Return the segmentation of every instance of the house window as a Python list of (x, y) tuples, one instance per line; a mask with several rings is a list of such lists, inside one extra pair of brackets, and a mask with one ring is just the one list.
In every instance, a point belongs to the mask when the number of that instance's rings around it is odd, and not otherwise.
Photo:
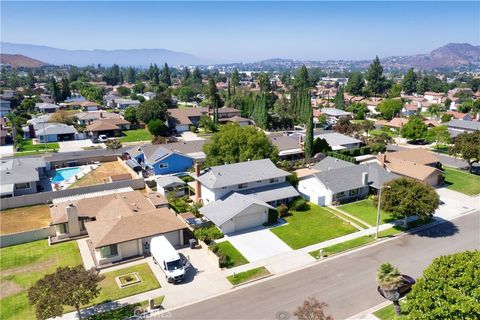
[(85, 225), (85, 220), (79, 220), (80, 230), (80, 231), (84, 231), (86, 230)]
[(116, 256), (118, 255), (118, 251), (117, 246), (118, 245), (115, 244), (106, 246), (100, 248), (100, 253), (102, 258), (107, 258), (111, 257)]
[(336, 194), (335, 197), (336, 198), (341, 198), (345, 196), (345, 192), (340, 192)]
[(63, 223), (58, 225), (58, 229), (61, 234), (68, 234), (69, 232), (68, 225), (67, 223)]
[(350, 190), (349, 193), (350, 196), (354, 196), (358, 194), (358, 189), (352, 189), (354, 190)]
[(270, 179), (270, 184), (278, 182), (280, 180), (277, 178), (274, 178)]
[(260, 183), (263, 181), (259, 180), (255, 182)]
[(223, 186), (225, 187), (222, 187), (222, 191), (223, 190), (227, 189), (227, 186)]
[(159, 166), (160, 169), (164, 168), (168, 168), (168, 163), (160, 163)]
[(26, 183), (21, 183), (15, 184), (15, 189), (18, 190), (30, 189), (30, 183), (28, 182)]
[(238, 189), (243, 189), (248, 187), (248, 183), (244, 183), (242, 184), (238, 184)]

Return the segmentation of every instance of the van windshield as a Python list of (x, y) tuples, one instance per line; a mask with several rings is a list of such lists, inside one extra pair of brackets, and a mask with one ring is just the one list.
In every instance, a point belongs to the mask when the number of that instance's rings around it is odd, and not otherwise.
[(167, 270), (174, 270), (181, 269), (183, 266), (181, 260), (179, 259), (180, 260), (171, 261), (166, 263), (167, 265)]

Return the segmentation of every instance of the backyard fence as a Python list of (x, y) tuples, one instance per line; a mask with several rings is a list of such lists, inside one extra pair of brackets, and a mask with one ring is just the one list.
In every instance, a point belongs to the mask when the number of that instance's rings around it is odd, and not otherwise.
[(130, 187), (135, 190), (145, 188), (145, 182), (143, 178), (138, 178), (136, 179), (124, 180), (115, 182), (75, 188), (55, 191), (51, 191), (8, 198), (2, 198), (0, 202), (0, 210), (3, 210), (11, 208), (15, 208), (34, 205), (51, 203), (56, 198), (60, 198), (89, 193)]
[(44, 228), (27, 231), (0, 236), (0, 248), (11, 246), (24, 243), (45, 239), (46, 239), (50, 236), (55, 236), (55, 227), (46, 227)]

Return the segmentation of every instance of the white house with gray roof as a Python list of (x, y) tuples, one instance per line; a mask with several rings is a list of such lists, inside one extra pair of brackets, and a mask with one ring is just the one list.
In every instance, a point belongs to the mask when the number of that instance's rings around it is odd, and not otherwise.
[(0, 160), (0, 198), (12, 197), (29, 194), (33, 194), (38, 192), (37, 185), (42, 177), (45, 175), (46, 165), (44, 158), (13, 158), (15, 159)]
[(261, 225), (267, 221), (268, 215), (268, 210), (282, 203), (286, 203), (299, 195), (298, 191), (285, 179), (291, 174), (276, 167), (270, 159), (264, 159), (211, 167), (201, 172), (197, 165), (195, 173), (190, 175), (195, 179), (195, 190), (197, 199), (201, 198), (204, 204), (200, 211), (203, 214), (225, 232), (233, 232)]

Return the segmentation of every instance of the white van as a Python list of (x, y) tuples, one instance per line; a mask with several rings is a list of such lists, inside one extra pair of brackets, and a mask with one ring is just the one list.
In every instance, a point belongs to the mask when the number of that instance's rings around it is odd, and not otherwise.
[(166, 276), (168, 282), (179, 282), (183, 280), (186, 271), (186, 267), (183, 262), (179, 254), (167, 239), (166, 237), (162, 236), (157, 236), (152, 238), (150, 242), (150, 250), (153, 257), (154, 262), (162, 269)]

